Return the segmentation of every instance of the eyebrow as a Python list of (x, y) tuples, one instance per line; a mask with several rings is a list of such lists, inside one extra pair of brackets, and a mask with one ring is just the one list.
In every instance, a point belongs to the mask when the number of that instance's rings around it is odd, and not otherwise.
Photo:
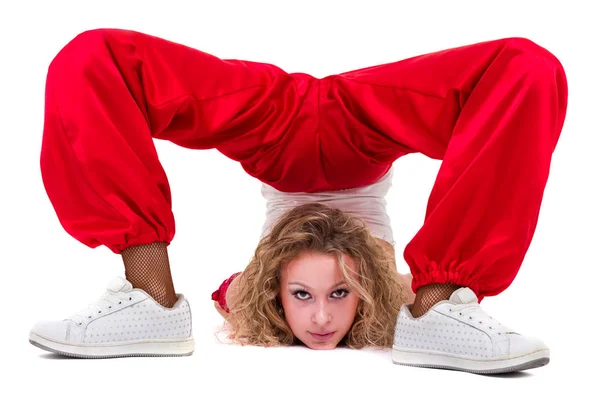
[[(314, 290), (310, 286), (303, 283), (294, 281), (295, 282), (289, 282), (288, 285), (296, 285), (303, 286), (311, 290)], [(346, 283), (346, 281), (345, 280), (341, 280), (332, 286), (331, 288), (333, 288), (342, 284)]]

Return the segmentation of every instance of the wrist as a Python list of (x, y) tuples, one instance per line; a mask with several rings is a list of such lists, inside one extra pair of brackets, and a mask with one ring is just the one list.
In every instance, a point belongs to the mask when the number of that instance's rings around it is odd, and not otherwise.
[(403, 274), (398, 273), (401, 286), (402, 286), (405, 293), (406, 300), (404, 301), (407, 303), (413, 303), (416, 296), (412, 289), (412, 285), (413, 277), (411, 273)]

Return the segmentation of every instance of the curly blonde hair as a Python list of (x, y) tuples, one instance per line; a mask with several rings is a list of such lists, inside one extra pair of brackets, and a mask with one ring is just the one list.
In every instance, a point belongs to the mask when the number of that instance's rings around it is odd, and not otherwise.
[[(399, 281), (394, 258), (376, 241), (363, 218), (322, 203), (312, 202), (288, 210), (275, 223), (270, 233), (261, 239), (249, 264), (240, 277), (235, 296), (229, 306), (230, 312), (226, 317), (230, 331), (228, 338), (237, 343), (269, 347), (297, 344), (291, 328), (279, 310), (278, 301), (280, 286), (280, 273), (282, 266), (296, 258), (301, 252), (311, 251), (334, 256), (348, 285), (356, 292), (359, 298), (355, 319), (341, 344), (356, 349), (365, 347), (388, 348), (392, 346), (396, 319), (401, 306), (408, 299)], [(359, 269), (356, 280), (344, 261), (344, 254), (354, 259)]]

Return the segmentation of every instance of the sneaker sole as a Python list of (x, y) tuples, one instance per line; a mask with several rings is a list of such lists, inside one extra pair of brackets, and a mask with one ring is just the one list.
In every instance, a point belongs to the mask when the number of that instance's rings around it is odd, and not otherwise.
[(80, 343), (74, 344), (67, 342), (62, 342), (49, 339), (30, 332), (29, 337), (29, 342), (33, 345), (44, 350), (67, 356), (81, 358), (103, 358), (147, 356), (148, 357), (188, 356), (193, 354), (195, 347), (195, 343), (193, 337), (178, 339), (163, 339), (143, 340), (102, 344), (92, 344)]
[(459, 357), (461, 356), (446, 355), (438, 353), (423, 352), (415, 351), (415, 349), (400, 349), (393, 346), (392, 353), (392, 360), (394, 364), (417, 367), (430, 368), (448, 369), (479, 374), (495, 374), (506, 373), (541, 367), (548, 364), (550, 360), (548, 349), (542, 349), (534, 352), (511, 358), (481, 360)]

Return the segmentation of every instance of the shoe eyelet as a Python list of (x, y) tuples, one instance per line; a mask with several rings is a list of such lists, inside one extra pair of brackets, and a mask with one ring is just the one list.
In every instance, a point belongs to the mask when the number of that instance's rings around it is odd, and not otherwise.
[(459, 314), (460, 315), (462, 316), (462, 313), (460, 311)]
[(82, 325), (81, 321), (80, 323), (77, 323), (78, 326)]
[(109, 306), (109, 308), (112, 308), (112, 306)]
[(101, 313), (101, 311), (98, 311), (98, 313)]
[(129, 300), (132, 300), (132, 297), (129, 297)]
[(469, 315), (469, 319), (472, 320), (474, 318), (470, 316)]
[(118, 304), (122, 304), (122, 300), (121, 302), (120, 300)]
[(92, 317), (93, 316), (89, 316), (87, 317), (91, 319)]

